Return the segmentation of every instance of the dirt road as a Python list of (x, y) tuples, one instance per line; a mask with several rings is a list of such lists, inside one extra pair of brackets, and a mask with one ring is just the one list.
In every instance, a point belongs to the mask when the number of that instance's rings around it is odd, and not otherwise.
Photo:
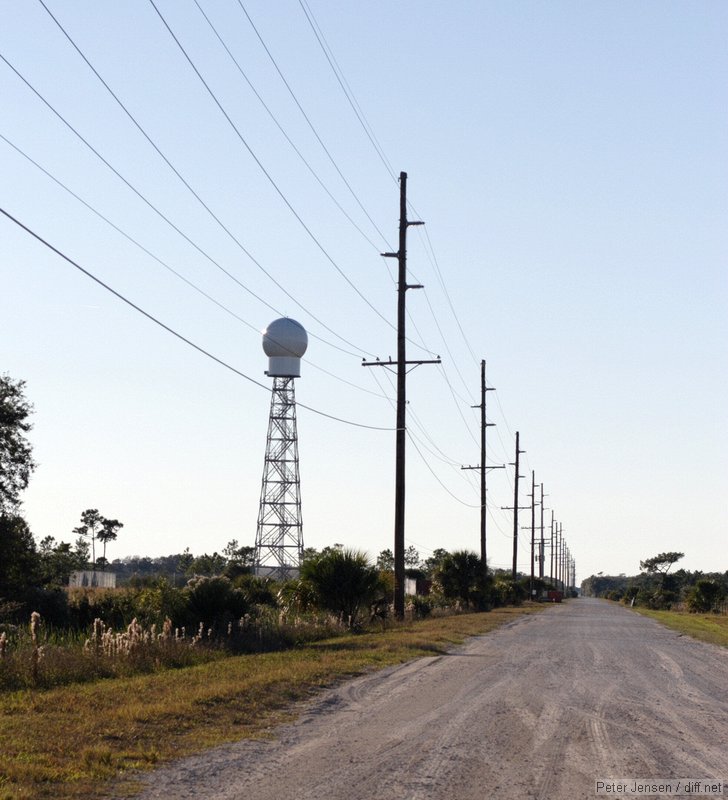
[(632, 612), (601, 601), (579, 599), (518, 620), (505, 628), (475, 639), (450, 655), (423, 659), (345, 683), (306, 708), (298, 723), (281, 728), (273, 742), (241, 742), (163, 768), (147, 777), (143, 798), (245, 800), (480, 800), (569, 799), (594, 797), (596, 779), (647, 778), (728, 780), (728, 651), (686, 638)]

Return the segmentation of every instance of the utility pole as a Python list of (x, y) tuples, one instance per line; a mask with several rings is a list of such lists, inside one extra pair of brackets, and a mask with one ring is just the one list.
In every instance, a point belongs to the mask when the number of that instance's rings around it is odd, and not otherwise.
[(530, 592), (529, 600), (533, 600), (534, 588), (533, 590), (534, 576), (535, 544), (535, 471), (532, 469), (532, 481), (531, 502), (531, 567), (529, 592)]
[(539, 578), (543, 581), (544, 575), (544, 519), (543, 515), (544, 511), (544, 499), (543, 482), (540, 485), (540, 494), (541, 498), (540, 507), (540, 546), (539, 569)]
[(515, 463), (511, 463), (515, 468), (514, 493), (514, 507), (500, 507), (504, 510), (513, 510), (514, 514), (513, 533), (513, 551), (512, 578), (515, 583), (517, 568), (518, 526), (518, 511), (528, 507), (518, 507), (519, 487), (519, 479), (523, 477), (519, 475), (520, 463), (520, 455), (527, 451), (520, 450), (519, 440), (519, 432), (516, 432)]
[(551, 515), (550, 540), (550, 564), (549, 577), (552, 588), (556, 588), (554, 582), (554, 565), (555, 543), (555, 525), (554, 512), (552, 508)]
[(559, 523), (557, 529), (557, 543), (556, 566), (556, 576), (557, 586), (560, 582), (561, 576), (561, 566), (563, 546), (563, 541), (561, 531), (561, 523)]
[(512, 578), (515, 582), (517, 571), (517, 557), (518, 535), (518, 518), (519, 482), (520, 476), (519, 472), (520, 466), (520, 455), (526, 452), (519, 449), (519, 432), (516, 432), (515, 462), (514, 499), (514, 528), (513, 551)]
[(486, 525), (487, 513), (487, 497), (486, 474), (489, 469), (496, 469), (505, 468), (505, 465), (486, 466), (486, 429), (496, 424), (486, 422), (486, 393), (496, 389), (486, 386), (486, 361), (481, 359), (481, 405), (471, 407), (481, 409), (481, 453), (480, 464), (476, 466), (461, 466), (463, 470), (476, 469), (480, 471), (480, 492), (481, 496), (480, 509), (480, 551), (484, 574), (487, 575), (488, 570), (487, 563), (487, 529)]
[(572, 560), (570, 551), (567, 547), (566, 573), (567, 588), (570, 592), (571, 588), (571, 560)]
[[(544, 525), (543, 521), (544, 499), (543, 483), (540, 484), (540, 502), (535, 501), (535, 472), (532, 470), (532, 490), (530, 495), (531, 499), (531, 525), (522, 527), (524, 530), (530, 527), (531, 533), (531, 568), (530, 585), (531, 599), (536, 592), (534, 591), (535, 575), (536, 548), (538, 544), (539, 578), (543, 579), (544, 575)], [(535, 538), (535, 506), (540, 505), (540, 546)]]
[(397, 360), (367, 362), (363, 360), (362, 366), (397, 366), (396, 447), (395, 484), (394, 561), (394, 575), (395, 579), (394, 598), (395, 616), (399, 619), (404, 619), (405, 593), (405, 466), (406, 444), (406, 382), (407, 366), (434, 363), (439, 365), (441, 359), (406, 361), (406, 335), (405, 331), (406, 311), (406, 290), (424, 288), (419, 284), (407, 284), (406, 261), (407, 257), (406, 244), (408, 226), (423, 225), (422, 221), (407, 221), (407, 201), (406, 196), (407, 172), (400, 172), (400, 201), (399, 248), (396, 253), (383, 253), (381, 256), (398, 259)]
[(571, 551), (567, 546), (566, 551), (566, 585), (567, 591), (571, 591)]

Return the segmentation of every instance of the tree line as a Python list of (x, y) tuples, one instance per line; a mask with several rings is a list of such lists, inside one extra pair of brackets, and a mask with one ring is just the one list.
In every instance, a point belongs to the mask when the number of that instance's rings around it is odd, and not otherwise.
[(672, 567), (685, 556), (682, 552), (669, 551), (641, 561), (639, 574), (631, 576), (624, 574), (610, 576), (599, 573), (584, 580), (581, 585), (582, 595), (594, 597), (599, 597), (654, 609), (684, 608), (693, 613), (728, 612), (728, 573), (695, 571), (680, 569), (672, 571)]

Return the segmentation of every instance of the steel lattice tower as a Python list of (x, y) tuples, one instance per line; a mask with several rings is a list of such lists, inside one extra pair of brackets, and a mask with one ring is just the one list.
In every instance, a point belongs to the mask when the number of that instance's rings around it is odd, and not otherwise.
[(290, 377), (275, 377), (272, 393), (255, 549), (255, 565), (266, 572), (271, 568), (279, 579), (285, 579), (295, 576), (294, 572), (300, 565), (303, 549), (300, 480), (294, 379)]
[(300, 359), (307, 347), (307, 335), (302, 326), (292, 319), (283, 318), (270, 323), (263, 337), (263, 348), (269, 359), (269, 370), (265, 373), (273, 378), (273, 384), (254, 555), (256, 574), (273, 576), (280, 580), (296, 577), (302, 560), (303, 544), (299, 460), (294, 379), (300, 376)]

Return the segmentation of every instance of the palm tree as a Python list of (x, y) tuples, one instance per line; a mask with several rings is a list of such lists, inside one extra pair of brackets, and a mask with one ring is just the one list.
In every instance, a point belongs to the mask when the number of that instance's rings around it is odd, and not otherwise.
[(370, 564), (365, 554), (359, 551), (340, 549), (330, 549), (318, 557), (303, 563), (301, 567), (301, 579), (312, 587), (319, 606), (336, 614), (352, 628), (358, 624), (362, 609), (367, 606), (383, 591), (378, 570)]
[(435, 573), (435, 579), (445, 597), (451, 600), (460, 600), (466, 607), (472, 604), (479, 606), (487, 605), (489, 598), (487, 578), (485, 578), (480, 557), (475, 552), (462, 550), (446, 554), (443, 558)]

